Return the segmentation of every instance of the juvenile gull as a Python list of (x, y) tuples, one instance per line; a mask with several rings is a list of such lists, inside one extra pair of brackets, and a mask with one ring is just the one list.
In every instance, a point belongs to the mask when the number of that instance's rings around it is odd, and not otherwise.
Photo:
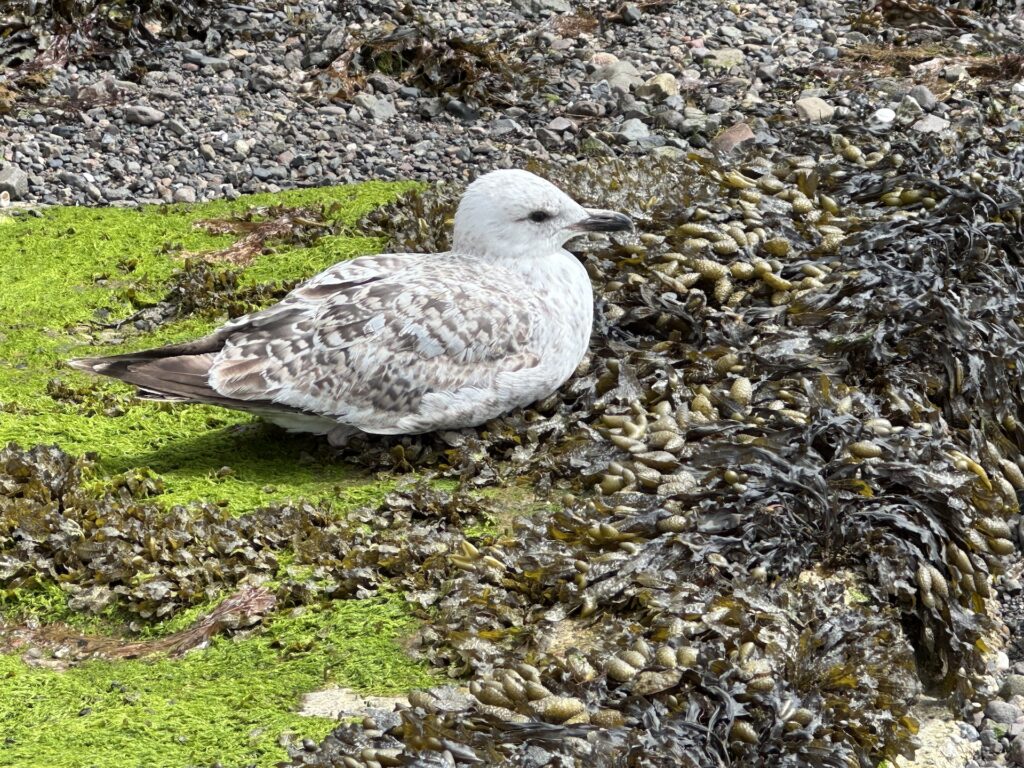
[(152, 399), (211, 404), (252, 412), (287, 429), (326, 435), (333, 444), (342, 444), (355, 433), (402, 434), (471, 427), (552, 394), (568, 379), (587, 351), (593, 316), (592, 288), (583, 264), (561, 246), (581, 233), (616, 231), (632, 227), (629, 218), (618, 212), (584, 208), (548, 181), (522, 170), (499, 170), (484, 175), (468, 186), (455, 215), (452, 251), (435, 254), (385, 254), (365, 256), (334, 265), (293, 290), (278, 304), (233, 320), (206, 337), (190, 342), (122, 355), (69, 361), (74, 368), (119, 379), (137, 386), (141, 396)]

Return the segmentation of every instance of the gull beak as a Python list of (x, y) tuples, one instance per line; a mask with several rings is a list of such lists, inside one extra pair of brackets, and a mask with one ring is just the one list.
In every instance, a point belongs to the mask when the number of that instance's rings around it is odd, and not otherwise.
[(624, 214), (612, 211), (599, 209), (585, 209), (588, 217), (570, 227), (575, 232), (610, 232), (628, 230), (633, 228), (632, 220)]

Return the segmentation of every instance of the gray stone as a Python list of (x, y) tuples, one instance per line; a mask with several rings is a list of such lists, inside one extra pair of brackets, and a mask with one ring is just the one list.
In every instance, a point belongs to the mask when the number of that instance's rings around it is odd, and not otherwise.
[(1024, 695), (1024, 675), (1018, 674), (1008, 674), (1005, 679), (1000, 690), (1000, 695), (1006, 698), (1016, 695)]
[(398, 114), (396, 109), (390, 100), (376, 97), (368, 93), (359, 93), (353, 100), (354, 104), (364, 110), (375, 120), (380, 121), (384, 121), (394, 117)]
[(652, 156), (663, 159), (672, 160), (682, 160), (686, 154), (682, 149), (674, 146), (668, 146), (667, 145), (653, 148), (650, 153)]
[(130, 90), (121, 86), (128, 85), (133, 92), (138, 92), (139, 87), (133, 83), (125, 83), (125, 81), (118, 81), (111, 77), (106, 77), (96, 82), (79, 88), (76, 95), (78, 100), (86, 104), (95, 104), (116, 97), (118, 90)]
[(908, 95), (916, 101), (924, 110), (929, 111), (934, 108), (937, 103), (937, 99), (927, 86), (923, 85), (916, 85), (910, 91)]
[(656, 112), (653, 117), (653, 121), (654, 125), (660, 128), (669, 129), (675, 131), (679, 131), (684, 119), (682, 114), (676, 110), (664, 109)]
[(564, 141), (561, 134), (546, 128), (541, 128), (536, 131), (536, 138), (547, 148), (552, 149), (559, 147)]
[(985, 710), (985, 716), (994, 722), (1007, 725), (1015, 722), (1021, 715), (1021, 710), (1017, 707), (1007, 702), (995, 699), (987, 704)]
[(1007, 752), (1007, 764), (1014, 766), (1024, 766), (1024, 739), (1017, 737), (1011, 743)]
[(650, 135), (648, 127), (640, 120), (635, 118), (624, 121), (616, 132), (616, 135), (624, 142), (637, 141)]
[(0, 170), (0, 191), (6, 191), (12, 200), (22, 200), (28, 193), (28, 175), (17, 166), (9, 165), (4, 165)]
[(914, 119), (924, 114), (924, 111), (919, 102), (907, 94), (900, 102), (897, 111), (898, 114), (905, 119)]
[(380, 73), (373, 73), (368, 77), (367, 81), (378, 93), (389, 94), (397, 92), (401, 86), (396, 80)]
[(498, 137), (504, 136), (513, 133), (521, 132), (521, 126), (514, 120), (507, 118), (499, 118), (490, 123), (490, 131), (493, 136)]
[(799, 117), (806, 122), (826, 122), (830, 120), (835, 112), (835, 108), (832, 105), (820, 98), (814, 96), (799, 99), (795, 104)]
[(196, 190), (190, 186), (183, 186), (174, 191), (173, 198), (174, 201), (180, 203), (192, 203), (196, 202), (197, 196)]
[(969, 77), (969, 73), (965, 65), (959, 64), (946, 66), (942, 71), (943, 78), (948, 82), (955, 83), (961, 80)]
[(467, 122), (473, 121), (478, 117), (478, 113), (464, 102), (457, 99), (452, 99), (445, 104), (444, 108), (448, 113), (461, 120)]
[(640, 86), (636, 88), (636, 94), (640, 97), (649, 97), (661, 100), (680, 94), (680, 87), (678, 81), (675, 76), (670, 73), (659, 73), (649, 79)]
[(577, 128), (576, 124), (571, 120), (565, 117), (556, 117), (547, 124), (546, 128), (551, 131), (562, 132), (569, 131), (575, 132)]
[(606, 144), (596, 137), (591, 136), (584, 139), (580, 142), (580, 150), (582, 154), (588, 157), (606, 157), (614, 155), (614, 151)]
[(436, 117), (441, 114), (444, 108), (440, 98), (434, 97), (419, 100), (417, 108), (421, 117), (428, 118)]
[(948, 120), (942, 118), (935, 115), (928, 115), (915, 122), (911, 127), (918, 132), (927, 133), (938, 133), (948, 129), (950, 124)]
[(728, 110), (732, 103), (727, 99), (717, 96), (711, 95), (706, 98), (704, 106), (707, 113), (712, 114), (720, 113)]
[(643, 14), (642, 10), (637, 5), (629, 3), (625, 5), (622, 10), (621, 15), (622, 21), (626, 24), (632, 26), (637, 24), (641, 21)]
[(745, 61), (745, 56), (742, 50), (734, 48), (722, 48), (709, 51), (709, 55), (704, 58), (703, 63), (705, 67), (710, 68), (723, 69), (727, 70), (742, 65)]
[(976, 728), (968, 722), (959, 722), (958, 726), (964, 739), (971, 741), (975, 741), (979, 740), (980, 736)]
[(288, 179), (288, 173), (286, 168), (281, 165), (273, 165), (269, 166), (261, 166), (253, 169), (253, 176), (260, 180), (265, 181), (273, 179), (284, 180)]
[(567, 0), (513, 0), (512, 5), (518, 10), (522, 12), (543, 14), (560, 13), (567, 13), (571, 11), (571, 7)]
[(180, 137), (185, 135), (188, 131), (187, 127), (182, 123), (175, 119), (167, 120), (167, 128), (176, 135)]
[(104, 199), (111, 202), (127, 200), (131, 197), (131, 191), (125, 187), (105, 187), (101, 190)]
[(611, 56), (611, 61), (598, 66), (590, 77), (591, 82), (598, 82), (604, 79), (612, 89), (622, 92), (627, 92), (642, 83), (642, 79), (637, 69), (631, 62), (618, 60)]
[(209, 67), (216, 72), (222, 72), (230, 68), (231, 63), (227, 58), (214, 57), (208, 56), (199, 51), (189, 49), (183, 52), (183, 58), (188, 62), (203, 67)]
[(152, 126), (164, 120), (166, 116), (164, 112), (150, 106), (134, 104), (124, 106), (124, 115), (126, 122), (137, 124), (144, 126)]

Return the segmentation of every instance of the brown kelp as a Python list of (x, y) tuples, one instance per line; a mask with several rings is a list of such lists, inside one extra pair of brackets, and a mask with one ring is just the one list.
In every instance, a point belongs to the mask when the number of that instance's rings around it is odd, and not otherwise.
[[(641, 244), (591, 250), (586, 256), (603, 300), (593, 360), (549, 418), (577, 426), (537, 450), (529, 433), (500, 419), (479, 435), (484, 443), (504, 434), (522, 455), (546, 454), (544, 477), (598, 490), (598, 498), (520, 522), (511, 537), (486, 538), (447, 556), (464, 574), (443, 582), (442, 616), (425, 635), (434, 661), (446, 660), (460, 677), (472, 672), (469, 702), (418, 696), (387, 724), (341, 727), (317, 752), (297, 754), (295, 764), (327, 764), (363, 749), (399, 750), (410, 760), (431, 764), (452, 744), (461, 759), (522, 765), (570, 756), (645, 764), (752, 764), (772, 753), (773, 764), (862, 765), (909, 748), (915, 727), (908, 711), (919, 681), (964, 701), (986, 684), (984, 649), (994, 630), (985, 608), (992, 578), (1013, 548), (1009, 523), (1021, 484), (1016, 412), (1020, 405), (1020, 157), (978, 147), (975, 173), (966, 180), (938, 142), (903, 155), (892, 145), (870, 152), (838, 139), (832, 157), (724, 169), (705, 159), (687, 169), (616, 166), (603, 202), (631, 209), (643, 219)], [(409, 202), (416, 216), (390, 219), (403, 246), (436, 227), (420, 216), (445, 209), (431, 199)], [(554, 175), (570, 189), (597, 189), (586, 169)]]
[[(454, 493), (416, 485), (341, 520), (312, 505), (268, 507), (234, 518), (213, 505), (160, 510), (145, 499), (159, 479), (138, 471), (101, 486), (81, 480), (88, 464), (51, 449), (7, 449), (0, 458), (2, 583), (8, 592), (57, 578), (83, 611), (122, 610), (135, 627), (261, 579), (281, 607), (400, 590), (423, 620), (417, 651), (464, 687), (414, 692), (405, 708), (341, 726), (321, 744), (294, 750), (293, 764), (538, 765), (577, 758), (599, 765), (865, 765), (913, 749), (912, 703), (925, 686), (961, 703), (986, 694), (992, 580), (1014, 548), (1010, 524), (1024, 480), (1016, 415), (1021, 406), (1021, 155), (981, 143), (969, 150), (975, 171), (966, 175), (939, 139), (908, 147), (870, 134), (835, 140), (829, 153), (807, 155), (808, 135), (795, 130), (779, 145), (725, 167), (709, 154), (544, 171), (585, 201), (628, 210), (638, 220), (639, 237), (579, 246), (598, 293), (593, 352), (558, 396), (465, 433), (356, 441), (340, 457), (365, 466), (434, 472), (463, 481)], [(403, 250), (438, 251), (457, 191), (419, 192), (361, 224)], [(527, 483), (547, 503), (510, 523), (500, 501), (468, 492), (475, 486)], [(243, 289), (228, 280), (209, 293), (214, 305), (232, 306)]]

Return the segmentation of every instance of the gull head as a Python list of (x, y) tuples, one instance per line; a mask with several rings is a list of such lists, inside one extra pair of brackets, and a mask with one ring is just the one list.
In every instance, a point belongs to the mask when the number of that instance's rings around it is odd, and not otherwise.
[(493, 171), (482, 176), (468, 186), (460, 202), (454, 219), (453, 250), (496, 260), (540, 258), (559, 251), (567, 240), (583, 233), (620, 231), (632, 228), (632, 221), (623, 214), (606, 210), (584, 208), (552, 183), (524, 170), (509, 169)]

